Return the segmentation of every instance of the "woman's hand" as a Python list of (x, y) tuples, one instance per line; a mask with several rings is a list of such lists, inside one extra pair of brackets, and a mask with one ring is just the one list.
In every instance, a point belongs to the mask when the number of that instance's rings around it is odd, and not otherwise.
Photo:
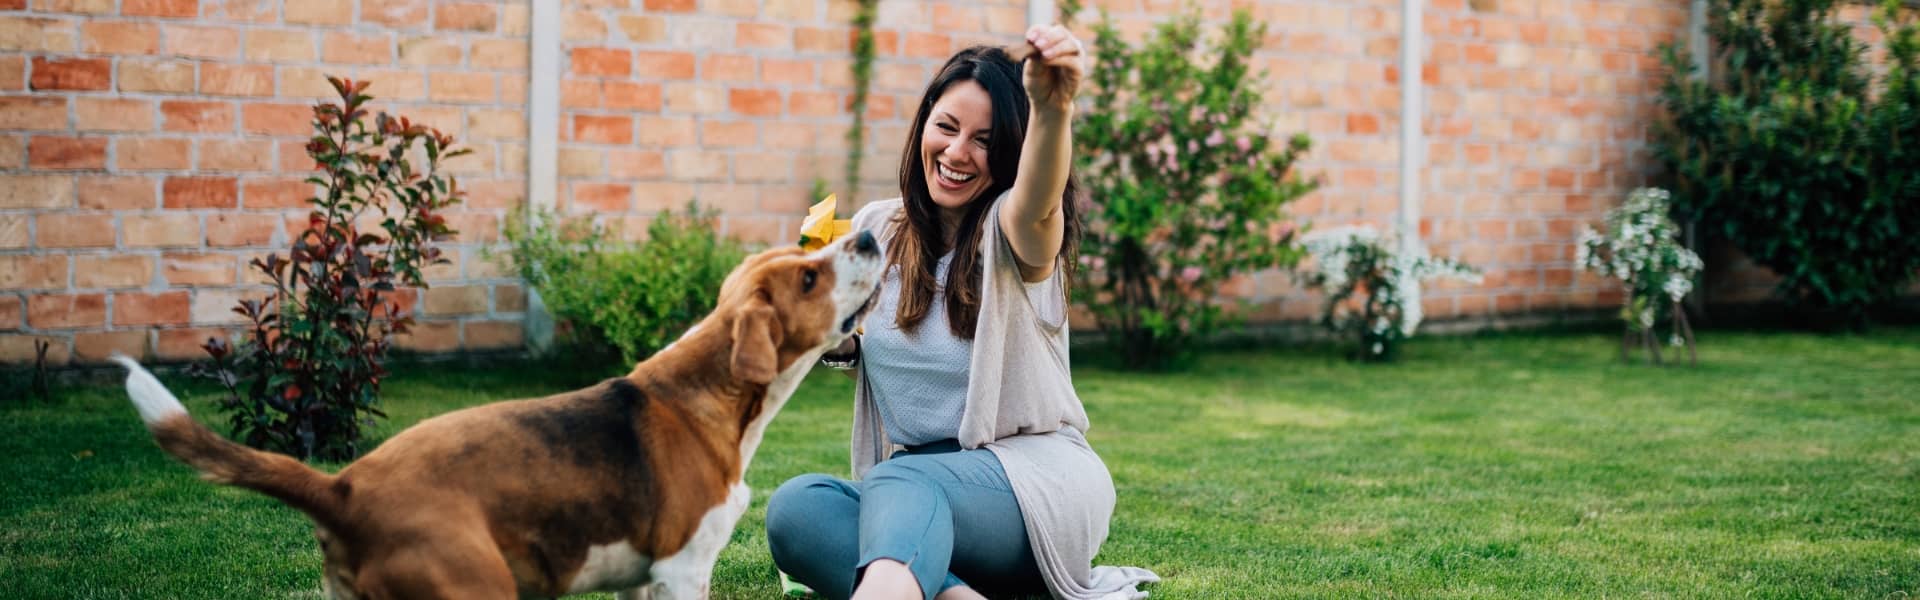
[(1025, 33), (1029, 60), (1024, 64), (1024, 84), (1034, 109), (1064, 112), (1070, 110), (1085, 70), (1083, 44), (1066, 28), (1058, 24), (1032, 27)]

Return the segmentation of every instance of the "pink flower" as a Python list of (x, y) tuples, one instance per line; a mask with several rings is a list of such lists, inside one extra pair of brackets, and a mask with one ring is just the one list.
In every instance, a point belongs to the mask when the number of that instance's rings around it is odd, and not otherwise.
[(1180, 279), (1185, 282), (1192, 283), (1198, 280), (1203, 275), (1203, 270), (1197, 266), (1188, 266), (1183, 269), (1180, 274)]
[(1239, 136), (1235, 141), (1236, 148), (1243, 153), (1251, 150), (1251, 140), (1245, 136)]
[(1219, 131), (1215, 129), (1205, 140), (1205, 142), (1208, 147), (1215, 147), (1221, 145), (1225, 140), (1223, 134)]
[(1188, 140), (1187, 150), (1189, 154), (1197, 154), (1200, 150), (1198, 141), (1194, 140)]

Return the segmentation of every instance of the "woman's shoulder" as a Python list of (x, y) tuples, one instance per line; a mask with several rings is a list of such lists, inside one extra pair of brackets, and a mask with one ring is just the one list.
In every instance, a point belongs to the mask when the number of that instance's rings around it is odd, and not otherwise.
[(893, 198), (869, 203), (860, 208), (851, 219), (854, 230), (872, 229), (882, 224), (901, 210), (903, 203), (900, 198)]

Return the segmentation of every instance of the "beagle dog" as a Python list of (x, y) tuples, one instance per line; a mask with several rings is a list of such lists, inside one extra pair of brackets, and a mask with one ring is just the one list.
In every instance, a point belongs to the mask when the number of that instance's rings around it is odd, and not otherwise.
[(168, 390), (131, 358), (115, 357), (130, 370), (127, 386), (137, 411), (161, 447), (214, 482), (257, 490), (304, 512), (315, 522), (324, 559), (322, 584), (330, 598), (380, 600), (411, 598), (503, 599), (558, 596), (593, 591), (621, 591), (621, 597), (705, 598), (712, 568), (751, 496), (742, 478), (768, 424), (818, 358), (849, 336), (874, 302), (884, 260), (871, 233), (861, 232), (813, 253), (789, 246), (754, 254), (727, 276), (715, 310), (674, 344), (638, 365), (626, 376), (546, 398), (497, 402), (429, 418), (396, 435), (336, 474), (321, 473), (290, 457), (253, 450), (227, 440), (197, 422)]

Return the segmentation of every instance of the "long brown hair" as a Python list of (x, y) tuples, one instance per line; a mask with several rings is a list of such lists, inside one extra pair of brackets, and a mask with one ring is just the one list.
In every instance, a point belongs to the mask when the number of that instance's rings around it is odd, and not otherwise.
[[(901, 290), (895, 325), (905, 330), (914, 328), (928, 315), (936, 289), (943, 293), (949, 326), (955, 336), (971, 341), (978, 319), (982, 282), (981, 247), (982, 223), (992, 206), (1015, 182), (1028, 123), (1030, 104), (1023, 85), (1021, 68), (1003, 49), (976, 45), (952, 56), (928, 86), (910, 129), (899, 172), (904, 212), (892, 222), (892, 233), (887, 252), (889, 265), (900, 268)], [(950, 250), (942, 232), (940, 207), (931, 199), (919, 145), (934, 104), (953, 84), (972, 80), (985, 89), (991, 100), (992, 120), (987, 151), (990, 184), (967, 205), (954, 239), (954, 255), (943, 286), (935, 283), (938, 260)], [(1078, 190), (1070, 170), (1061, 205), (1065, 228), (1060, 254), (1054, 258), (1056, 268), (1071, 276), (1081, 228), (1076, 200)]]

